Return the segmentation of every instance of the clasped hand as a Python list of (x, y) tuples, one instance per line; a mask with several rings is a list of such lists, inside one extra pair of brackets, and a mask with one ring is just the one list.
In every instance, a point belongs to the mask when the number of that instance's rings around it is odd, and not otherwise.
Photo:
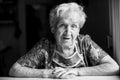
[(72, 78), (78, 75), (78, 73), (77, 69), (71, 68), (65, 68), (57, 67), (53, 69), (52, 74), (53, 78), (62, 78), (67, 79), (68, 78)]

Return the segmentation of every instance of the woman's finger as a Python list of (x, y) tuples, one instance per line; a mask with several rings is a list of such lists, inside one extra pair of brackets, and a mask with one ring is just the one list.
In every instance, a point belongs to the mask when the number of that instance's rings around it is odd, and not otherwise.
[(77, 76), (72, 74), (70, 75), (64, 75), (59, 78), (63, 79), (67, 79), (76, 77)]
[(67, 75), (72, 74), (68, 71), (65, 72), (65, 73), (60, 76), (63, 77), (67, 77)]
[(65, 71), (65, 69), (60, 67), (56, 67), (53, 71), (53, 74), (55, 74), (61, 71)]
[(72, 69), (67, 69), (67, 71), (61, 76), (63, 77), (67, 75), (77, 75), (77, 74), (76, 70)]
[(60, 72), (53, 74), (58, 78), (59, 78), (64, 74), (66, 73), (65, 69), (64, 71), (58, 71)]

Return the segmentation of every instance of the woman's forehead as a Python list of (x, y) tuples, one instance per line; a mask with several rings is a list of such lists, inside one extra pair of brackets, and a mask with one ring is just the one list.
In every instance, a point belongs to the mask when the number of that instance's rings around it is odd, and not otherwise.
[(61, 18), (63, 20), (70, 20), (72, 22), (80, 22), (80, 15), (78, 13), (74, 12), (67, 12), (63, 14)]

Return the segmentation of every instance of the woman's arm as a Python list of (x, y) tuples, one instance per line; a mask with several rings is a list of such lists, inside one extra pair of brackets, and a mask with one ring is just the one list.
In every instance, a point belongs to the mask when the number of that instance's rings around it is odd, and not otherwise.
[(90, 76), (94, 75), (92, 76), (98, 75), (96, 76), (103, 75), (113, 75), (118, 74), (119, 70), (119, 65), (108, 55), (106, 56), (102, 59), (100, 64), (95, 66), (88, 67), (78, 68), (77, 72), (78, 70), (78, 75), (83, 76), (89, 76), (92, 75)]
[(75, 68), (56, 68), (53, 72), (54, 75), (58, 77), (56, 78), (69, 78), (77, 76), (103, 76), (114, 75), (118, 74), (119, 70), (119, 67), (117, 63), (108, 55), (106, 56), (101, 60), (101, 64), (94, 66), (89, 67)]
[(89, 37), (91, 36), (85, 36), (84, 40), (86, 49), (87, 54), (86, 52), (86, 54), (90, 63), (91, 63), (91, 66), (82, 68), (79, 69), (79, 74), (82, 75), (112, 75), (116, 74), (119, 70), (119, 66), (113, 58), (99, 46)]
[(45, 69), (47, 65), (47, 63), (46, 65), (48, 58), (47, 60), (48, 56), (48, 51), (49, 45), (47, 44), (49, 44), (47, 40), (42, 40), (36, 44), (30, 51), (23, 56), (18, 59), (16, 63), (14, 63), (9, 72), (10, 77), (11, 76), (20, 77), (49, 77), (51, 73), (52, 70), (48, 69)]
[(11, 68), (9, 72), (10, 77), (11, 76), (18, 77), (52, 77), (51, 72), (52, 74), (52, 69), (35, 69), (27, 67), (22, 66), (18, 63), (16, 62)]

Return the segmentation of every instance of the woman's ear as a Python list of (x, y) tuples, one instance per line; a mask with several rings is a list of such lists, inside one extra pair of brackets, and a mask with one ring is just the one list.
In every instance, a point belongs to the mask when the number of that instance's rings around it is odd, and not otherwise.
[(81, 27), (80, 29), (79, 27), (78, 35), (79, 37), (80, 31)]
[(52, 26), (51, 31), (53, 34), (54, 32), (54, 28)]

